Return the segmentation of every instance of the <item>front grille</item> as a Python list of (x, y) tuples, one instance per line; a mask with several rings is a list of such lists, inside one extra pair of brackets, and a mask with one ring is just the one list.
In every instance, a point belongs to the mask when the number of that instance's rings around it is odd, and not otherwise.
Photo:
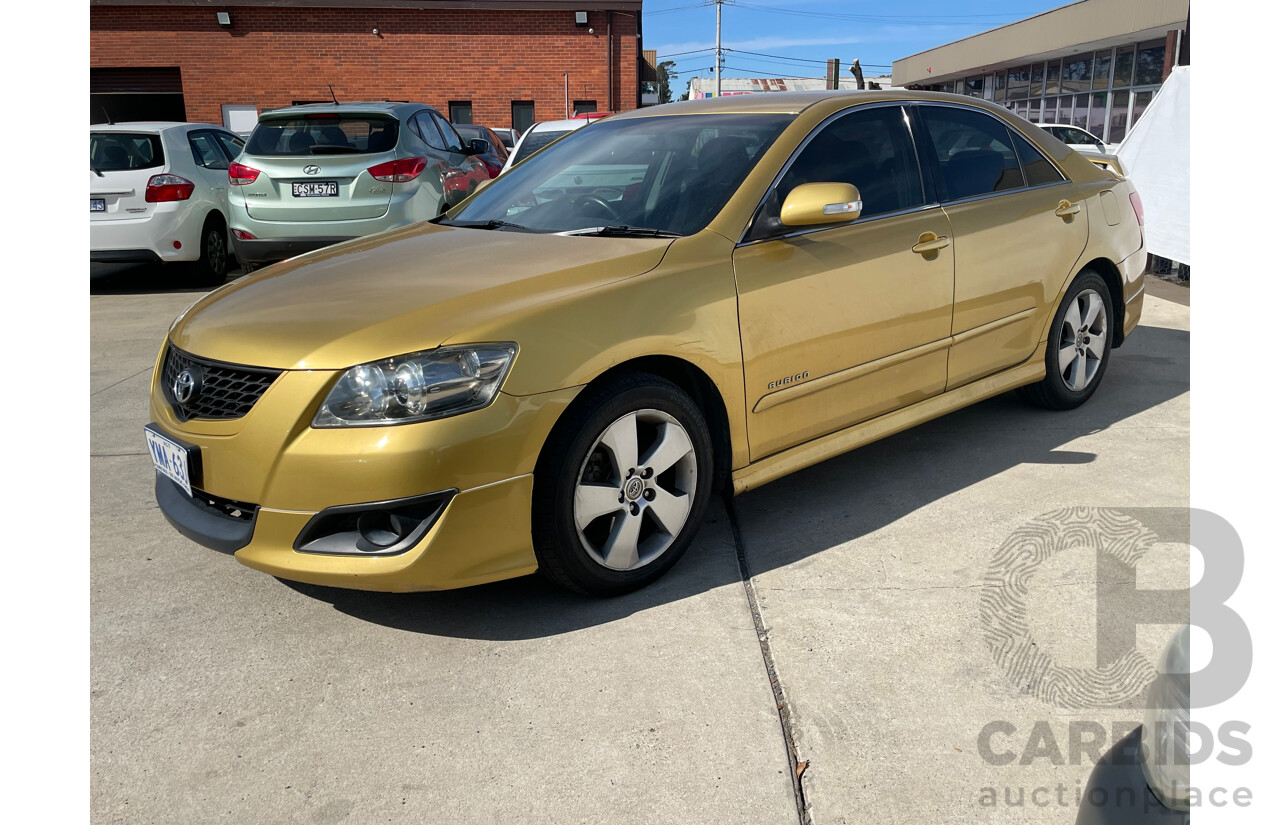
[[(216, 419), (232, 419), (244, 416), (279, 375), (280, 371), (261, 368), (227, 364), (193, 356), (170, 345), (166, 353), (162, 374), (162, 390), (179, 420), (184, 421), (195, 418)], [(175, 381), (185, 371), (189, 371), (195, 382), (195, 390), (185, 403), (179, 402), (175, 394)]]

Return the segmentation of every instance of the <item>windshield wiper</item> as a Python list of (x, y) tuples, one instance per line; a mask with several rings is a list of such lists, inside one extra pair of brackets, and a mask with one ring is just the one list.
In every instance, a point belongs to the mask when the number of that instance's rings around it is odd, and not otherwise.
[(488, 230), (503, 229), (531, 232), (532, 230), (525, 226), (514, 223), (501, 220), (487, 220), (479, 221), (451, 220), (443, 219), (438, 222), (441, 225), (465, 228), (472, 228)]
[(560, 234), (571, 236), (627, 237), (677, 238), (683, 236), (679, 233), (654, 228), (625, 225), (610, 225), (569, 231)]

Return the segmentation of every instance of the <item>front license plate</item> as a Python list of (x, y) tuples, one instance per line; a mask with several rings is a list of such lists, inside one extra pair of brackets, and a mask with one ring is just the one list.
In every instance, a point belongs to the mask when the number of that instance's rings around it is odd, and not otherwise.
[(294, 197), (336, 197), (338, 193), (338, 186), (336, 181), (316, 181), (314, 182), (296, 182), (292, 184), (292, 193)]
[(104, 198), (90, 198), (90, 212), (106, 212), (105, 200)]
[(192, 495), (191, 478), (191, 450), (196, 449), (179, 444), (147, 426), (144, 431), (156, 471), (178, 484), (188, 495)]

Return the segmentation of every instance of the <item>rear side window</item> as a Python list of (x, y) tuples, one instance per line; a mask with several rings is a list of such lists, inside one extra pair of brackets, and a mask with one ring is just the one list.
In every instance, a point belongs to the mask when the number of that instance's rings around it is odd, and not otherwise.
[(235, 160), (239, 155), (245, 146), (245, 142), (237, 137), (227, 133), (217, 132), (215, 135), (230, 160)]
[(165, 161), (160, 136), (155, 134), (139, 134), (115, 132), (99, 132), (90, 134), (90, 168), (100, 171), (118, 171), (136, 169), (149, 169), (163, 166)]
[(225, 155), (219, 147), (213, 133), (205, 131), (190, 133), (188, 137), (190, 146), (196, 162), (201, 167), (217, 170), (225, 170), (229, 168), (229, 163)]
[(538, 130), (526, 135), (523, 141), (513, 155), (513, 164), (519, 162), (531, 154), (548, 145), (573, 130)]
[(920, 110), (936, 156), (945, 200), (955, 200), (1021, 188), (1025, 183), (1009, 130), (1003, 123), (981, 112), (954, 107), (922, 106)]
[(1024, 137), (1010, 130), (1018, 158), (1021, 162), (1028, 186), (1039, 186), (1063, 181), (1064, 177), (1048, 159)]
[(445, 142), (447, 148), (455, 152), (462, 152), (462, 143), (457, 133), (453, 128), (451, 124), (435, 112), (431, 112), (430, 115), (436, 122)]
[(289, 117), (263, 117), (253, 131), (245, 151), (248, 155), (263, 156), (295, 156), (337, 154), (374, 154), (392, 150), (397, 142), (399, 123), (392, 117), (362, 114), (309, 114)]

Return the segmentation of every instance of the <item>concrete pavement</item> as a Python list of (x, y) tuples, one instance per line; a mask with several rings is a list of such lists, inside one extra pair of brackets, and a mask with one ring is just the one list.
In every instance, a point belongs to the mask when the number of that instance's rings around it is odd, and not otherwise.
[[(99, 283), (91, 300), (92, 809), (94, 822), (675, 822), (792, 823), (799, 820), (785, 733), (796, 742), (808, 815), (816, 822), (1026, 821), (1071, 822), (1075, 811), (980, 806), (979, 788), (1066, 780), (1073, 790), (1092, 764), (994, 767), (976, 755), (975, 741), (983, 724), (997, 718), (1024, 728), (1043, 718), (1065, 731), (1070, 715), (1019, 692), (991, 659), (978, 618), (983, 577), (1000, 543), (1026, 519), (1060, 506), (1186, 505), (1188, 478), (1188, 308), (1151, 299), (1143, 328), (1113, 359), (1102, 390), (1082, 411), (1050, 415), (1001, 397), (755, 491), (735, 501), (739, 533), (791, 727), (784, 732), (744, 585), (728, 514), (717, 502), (685, 560), (657, 585), (618, 600), (596, 601), (565, 594), (533, 578), (448, 593), (390, 596), (286, 584), (178, 537), (156, 510), (142, 437), (149, 372), (168, 323), (200, 293), (168, 293), (142, 277)], [(1090, 608), (1096, 575), (1090, 559), (1062, 554), (1031, 593), (1034, 631), (1074, 664), (1092, 656), (1092, 637), (1076, 619)], [(1142, 587), (1185, 582), (1185, 557), (1166, 551), (1143, 560)], [(1139, 635), (1146, 650), (1164, 643), (1162, 632)]]

